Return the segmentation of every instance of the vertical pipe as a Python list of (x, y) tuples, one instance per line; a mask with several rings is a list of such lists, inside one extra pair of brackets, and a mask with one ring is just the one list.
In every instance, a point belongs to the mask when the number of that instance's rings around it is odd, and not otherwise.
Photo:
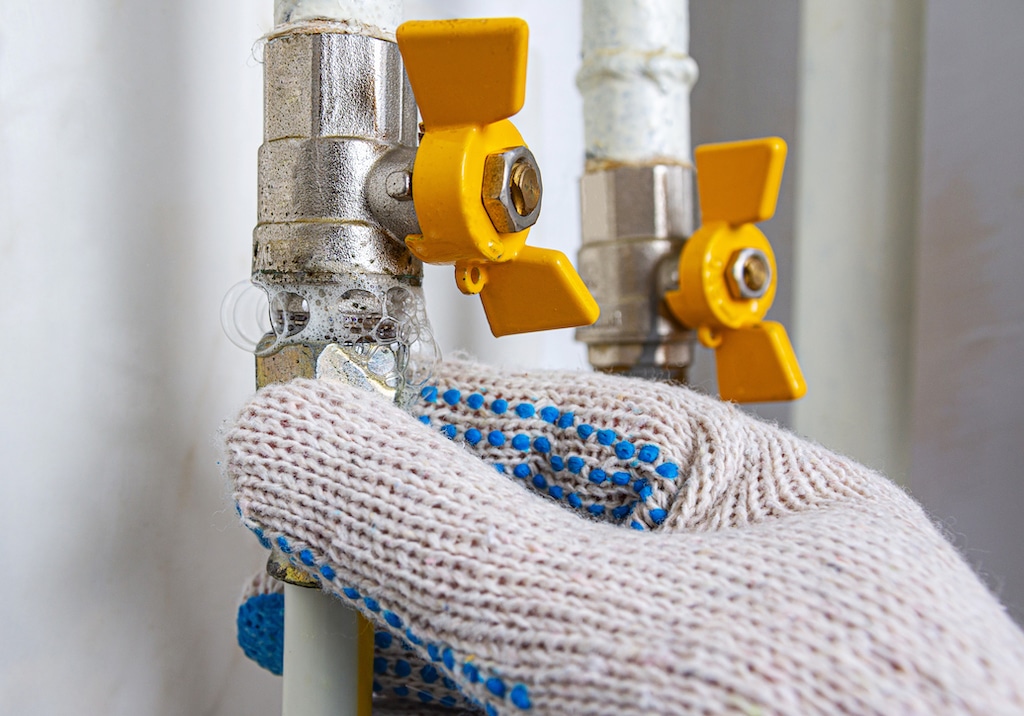
[(576, 79), (584, 100), (584, 121), (587, 170), (598, 169), (611, 165), (691, 164), (689, 94), (697, 76), (697, 66), (689, 55), (689, 3), (685, 0), (583, 0), (582, 66)]
[(918, 182), (924, 0), (880, 0), (866, 3), (803, 2), (801, 8), (801, 76), (796, 210), (793, 333), (810, 390), (805, 398), (793, 406), (793, 428), (903, 481), (907, 473), (910, 441), (909, 411), (911, 384), (911, 308), (914, 302), (913, 264)]
[(677, 265), (682, 244), (692, 231), (692, 171), (690, 144), (689, 92), (697, 76), (697, 66), (688, 54), (688, 2), (677, 0), (583, 0), (583, 61), (576, 80), (583, 97), (587, 171), (581, 180), (582, 246), (579, 255), (580, 272), (602, 310), (596, 324), (576, 330), (577, 339), (588, 344), (588, 358), (595, 369), (646, 377), (685, 380), (692, 353), (693, 333), (682, 328), (663, 306), (663, 293), (678, 286)]
[[(401, 403), (433, 364), (435, 348), (421, 300), (422, 265), (409, 254), (401, 239), (416, 231), (414, 210), (408, 196), (384, 189), (394, 176), (409, 176), (416, 146), (416, 108), (393, 37), (402, 12), (401, 0), (278, 0), (275, 7), (276, 26), (265, 50), (265, 120), (259, 172), (259, 220), (254, 233), (253, 281), (268, 291), (273, 329), (257, 348), (257, 385), (303, 376), (342, 381), (380, 392)], [(317, 588), (325, 577), (313, 567), (309, 575), (278, 552), (267, 567), (285, 580), (285, 630), (282, 713), (286, 716), (371, 716), (373, 628), (369, 622)]]

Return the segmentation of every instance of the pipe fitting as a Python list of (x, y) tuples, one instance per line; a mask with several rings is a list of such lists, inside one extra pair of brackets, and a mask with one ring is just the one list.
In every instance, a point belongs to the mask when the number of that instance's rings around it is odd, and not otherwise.
[(656, 165), (648, 166), (623, 166), (586, 173), (581, 181), (582, 221), (582, 244), (579, 254), (579, 271), (602, 311), (596, 324), (576, 329), (576, 338), (588, 345), (588, 360), (598, 370), (650, 377), (684, 380), (692, 355), (693, 332), (683, 328), (671, 315), (661, 300), (665, 292), (678, 287), (678, 259), (684, 241), (692, 232), (692, 171), (682, 165)]

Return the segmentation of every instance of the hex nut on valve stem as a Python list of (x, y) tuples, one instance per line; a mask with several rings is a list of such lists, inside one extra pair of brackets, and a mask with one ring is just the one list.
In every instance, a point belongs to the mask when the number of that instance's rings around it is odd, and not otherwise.
[(730, 291), (736, 299), (759, 299), (766, 295), (772, 281), (771, 264), (763, 251), (752, 248), (746, 248), (737, 252), (730, 262), (726, 274)]
[(486, 210), (496, 230), (500, 233), (513, 233), (521, 231), (535, 224), (539, 216), (542, 197), (542, 185), (539, 167), (533, 154), (524, 145), (486, 156), (484, 167), (481, 196)]

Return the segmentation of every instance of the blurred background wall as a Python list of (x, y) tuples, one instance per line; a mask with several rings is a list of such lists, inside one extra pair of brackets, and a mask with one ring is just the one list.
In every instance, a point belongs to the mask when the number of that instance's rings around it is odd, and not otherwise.
[[(0, 493), (8, 567), (0, 601), (0, 714), (274, 714), (280, 682), (246, 661), (234, 644), (234, 599), (265, 556), (235, 520), (217, 462), (215, 432), (253, 389), (252, 359), (222, 337), (217, 308), (226, 289), (248, 275), (261, 121), (260, 36), (271, 28), (271, 0), (57, 0), (41, 3), (0, 2)], [(789, 324), (812, 390), (799, 406), (756, 406), (754, 410), (894, 475), (931, 509), (1019, 620), (1024, 612), (1024, 520), (1024, 281), (1024, 94), (1019, 79), (1024, 66), (1024, 4), (1011, 0), (969, 5), (951, 0), (691, 0), (692, 51), (702, 75), (693, 93), (694, 144), (777, 133), (790, 141), (790, 156), (778, 215), (765, 227), (779, 254), (782, 289), (772, 316)], [(520, 15), (532, 25), (527, 105), (517, 121), (544, 167), (545, 209), (532, 241), (575, 255), (579, 226), (576, 181), (582, 169), (581, 103), (573, 81), (579, 55), (579, 2), (407, 2), (408, 17)], [(428, 302), (444, 351), (465, 348), (484, 360), (510, 365), (585, 368), (584, 352), (569, 332), (491, 339), (478, 303), (457, 293), (446, 269), (429, 269)], [(709, 390), (715, 381), (707, 354), (700, 354), (693, 382)]]

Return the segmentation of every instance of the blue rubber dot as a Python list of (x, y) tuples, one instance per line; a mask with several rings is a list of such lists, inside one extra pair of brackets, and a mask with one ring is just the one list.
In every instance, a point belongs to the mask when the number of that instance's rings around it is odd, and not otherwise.
[(375, 673), (383, 675), (387, 673), (387, 661), (382, 657), (375, 657), (373, 660), (373, 669)]
[(381, 611), (381, 608), (376, 600), (367, 596), (363, 598), (364, 605), (372, 612), (377, 613)]
[(543, 421), (554, 424), (558, 418), (560, 412), (552, 406), (548, 406), (540, 410), (540, 416)]
[(455, 425), (445, 425), (441, 428), (441, 432), (449, 439), (454, 439), (456, 435), (457, 431)]
[(446, 676), (442, 678), (442, 683), (446, 689), (454, 691), (458, 690), (458, 686), (455, 681), (450, 678)]
[(424, 682), (430, 684), (435, 682), (441, 677), (436, 667), (431, 664), (428, 664), (423, 666), (420, 672), (421, 677)]
[(259, 542), (264, 549), (270, 549), (273, 547), (269, 541), (265, 536), (262, 530), (258, 528), (252, 528), (252, 532), (257, 538)]
[(439, 699), (439, 703), (444, 706), (449, 708), (454, 707), (457, 703), (456, 699), (450, 695), (446, 695)]
[(332, 580), (335, 578), (336, 574), (333, 568), (328, 565), (323, 565), (319, 568), (321, 573), (327, 580)]
[(506, 687), (504, 682), (499, 678), (495, 677), (491, 677), (485, 680), (485, 686), (491, 693), (500, 698), (504, 698), (506, 694)]
[(431, 421), (431, 418), (427, 415), (423, 415), (419, 416), (418, 420), (425, 425), (430, 425)]
[(378, 693), (382, 692), (383, 688), (379, 682), (375, 678), (372, 682), (372, 690), (374, 693)]
[(523, 684), (516, 684), (511, 690), (509, 698), (515, 706), (523, 710), (530, 709), (532, 706), (527, 689)]
[(461, 398), (461, 394), (459, 390), (455, 389), (449, 389), (443, 393), (443, 400), (451, 406), (458, 404)]
[(424, 703), (429, 703), (434, 699), (433, 695), (428, 692), (421, 690), (417, 692), (417, 696), (420, 701)]
[(570, 505), (574, 508), (579, 509), (582, 505), (582, 501), (578, 494), (574, 493), (570, 493), (567, 499)]
[(440, 650), (438, 646), (434, 644), (429, 644), (427, 647), (427, 651), (428, 655), (431, 660), (436, 662), (441, 660), (441, 655)]
[(642, 523), (634, 520), (630, 523), (630, 527), (635, 530), (642, 531), (645, 529)]
[(411, 629), (406, 629), (405, 633), (406, 637), (411, 644), (419, 646), (423, 644), (422, 639), (413, 633)]
[(612, 480), (613, 484), (620, 486), (624, 486), (629, 484), (632, 476), (628, 473), (619, 471), (621, 472), (614, 472), (612, 476)]
[(484, 403), (484, 399), (482, 395), (478, 393), (473, 393), (468, 396), (466, 401), (468, 406), (472, 409), (476, 410), (481, 408)]
[(504, 474), (506, 473), (506, 469), (504, 464), (499, 463), (495, 463), (494, 466), (497, 472)]
[(558, 419), (556, 423), (559, 428), (567, 429), (574, 425), (574, 414), (570, 412), (562, 414)]
[(534, 441), (533, 445), (536, 450), (541, 453), (546, 453), (550, 452), (551, 448), (550, 442), (547, 437), (542, 436), (538, 436)]
[(633, 487), (634, 491), (640, 496), (640, 499), (645, 501), (651, 497), (652, 493), (652, 488), (646, 479), (639, 479), (634, 482)]
[(343, 594), (350, 599), (357, 600), (361, 598), (361, 596), (357, 589), (350, 587), (344, 587), (342, 590)]
[(516, 465), (513, 471), (514, 476), (521, 479), (524, 479), (530, 475), (530, 469), (528, 465), (524, 463), (519, 463), (521, 464)]
[(402, 659), (396, 661), (394, 669), (396, 675), (403, 678), (407, 677), (411, 674), (412, 670), (411, 664), (407, 661)]
[(587, 424), (581, 424), (577, 429), (577, 433), (579, 437), (585, 440), (586, 439), (595, 432), (595, 429), (591, 426)]
[(282, 536), (278, 536), (275, 541), (277, 545), (283, 553), (290, 554), (292, 551), (292, 547), (288, 543), (286, 539)]
[(432, 403), (436, 402), (438, 394), (438, 389), (434, 386), (425, 386), (420, 392), (421, 397), (428, 403)]
[(615, 450), (616, 456), (620, 459), (629, 459), (635, 454), (636, 450), (635, 445), (626, 441), (621, 441), (615, 445)]
[(602, 484), (607, 480), (607, 476), (606, 472), (600, 469), (591, 469), (589, 476), (589, 480), (595, 484)]
[(442, 654), (442, 660), (444, 664), (449, 670), (453, 670), (455, 665), (454, 657), (453, 653), (450, 648), (445, 648)]
[(605, 430), (597, 430), (597, 440), (602, 445), (610, 445), (614, 443), (616, 439), (616, 435), (614, 431), (605, 429)]
[(486, 704), (485, 708), (485, 712), (486, 716), (499, 716), (499, 712), (494, 706), (490, 704)]
[(500, 415), (506, 413), (508, 408), (508, 402), (503, 399), (496, 399), (491, 405), (491, 410), (495, 413)]
[(523, 451), (526, 451), (530, 449), (530, 441), (528, 436), (524, 434), (518, 434), (513, 437), (511, 443), (513, 448)]
[(536, 488), (542, 490), (547, 488), (547, 482), (544, 476), (540, 474), (536, 474), (532, 479), (532, 483)]
[(664, 463), (658, 466), (655, 470), (656, 473), (661, 476), (669, 479), (673, 479), (677, 477), (679, 473), (679, 469), (677, 465), (673, 463)]
[(660, 456), (660, 449), (654, 445), (645, 445), (639, 449), (638, 458), (641, 462), (652, 463)]
[(395, 694), (401, 697), (406, 697), (410, 694), (410, 690), (407, 686), (401, 685), (393, 688)]
[(475, 428), (471, 428), (464, 434), (465, 441), (471, 445), (475, 445), (479, 443), (482, 438), (482, 434), (481, 431)]
[(520, 403), (515, 409), (516, 414), (521, 418), (525, 419), (533, 417), (535, 414), (535, 408), (532, 404), (526, 403)]
[(401, 618), (396, 614), (388, 609), (383, 612), (384, 621), (390, 626), (397, 629), (401, 629), (403, 625)]
[(556, 499), (562, 499), (564, 492), (563, 487), (556, 485), (554, 485), (549, 488), (548, 492), (550, 496)]
[(592, 514), (598, 516), (604, 514), (605, 510), (605, 506), (600, 504), (592, 504), (586, 509)]
[(315, 562), (312, 554), (309, 549), (302, 549), (299, 554), (300, 559), (304, 565), (309, 566), (314, 566)]
[(566, 466), (569, 472), (573, 474), (579, 474), (584, 467), (584, 463), (583, 459), (577, 456), (571, 456), (566, 462)]
[(563, 470), (565, 466), (564, 460), (559, 456), (552, 456), (550, 459), (550, 464), (553, 470), (557, 472)]
[(393, 635), (387, 632), (379, 631), (374, 634), (374, 642), (377, 647), (382, 649), (386, 649), (390, 648), (393, 642)]
[(479, 672), (476, 666), (469, 662), (463, 663), (462, 671), (463, 675), (472, 683), (478, 683), (480, 679)]
[(506, 438), (504, 434), (501, 431), (495, 430), (489, 432), (487, 438), (490, 445), (497, 447), (504, 445)]
[(655, 508), (650, 510), (649, 514), (653, 523), (660, 524), (664, 522), (667, 517), (667, 510), (660, 508)]
[(612, 510), (612, 516), (616, 519), (622, 519), (629, 515), (632, 509), (632, 505), (622, 505), (617, 507)]

